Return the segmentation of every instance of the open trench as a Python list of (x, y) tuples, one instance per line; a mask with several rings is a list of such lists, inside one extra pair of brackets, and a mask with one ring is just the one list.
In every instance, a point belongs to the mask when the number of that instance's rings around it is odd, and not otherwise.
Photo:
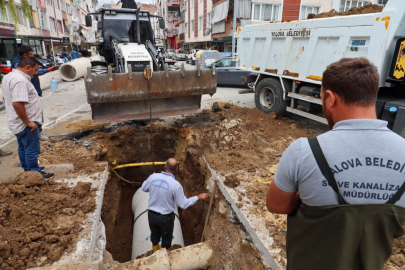
[[(114, 260), (123, 263), (131, 260), (133, 227), (134, 217), (131, 206), (133, 196), (140, 187), (142, 182), (153, 172), (152, 166), (143, 166), (126, 168), (115, 170), (119, 175), (127, 180), (139, 184), (130, 184), (120, 180), (112, 171), (111, 178), (106, 185), (102, 210), (102, 219), (105, 225), (107, 240), (106, 249), (111, 253)], [(184, 139), (179, 138), (177, 131), (173, 129), (164, 129), (154, 133), (154, 140), (153, 149), (155, 161), (165, 161), (169, 158), (174, 157), (181, 161), (179, 169), (175, 176), (182, 185), (187, 198), (207, 191), (204, 186), (206, 177), (201, 173), (198, 162), (199, 157), (193, 157), (185, 149)], [(152, 161), (152, 143), (149, 131), (133, 129), (124, 136), (111, 136), (110, 139), (113, 150), (110, 146), (108, 153), (103, 159), (107, 160), (119, 160), (120, 164), (144, 162)], [(208, 202), (199, 201), (194, 205), (185, 210), (179, 209), (179, 214), (184, 240), (186, 246), (200, 242), (208, 206)], [(155, 165), (154, 172), (160, 172), (164, 170), (164, 165)]]

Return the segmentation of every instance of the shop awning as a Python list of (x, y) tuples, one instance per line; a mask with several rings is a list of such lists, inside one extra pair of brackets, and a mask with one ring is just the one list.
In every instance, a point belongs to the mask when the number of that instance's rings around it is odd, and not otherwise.
[(229, 8), (229, 0), (218, 5), (213, 8), (213, 16), (211, 20), (212, 23), (215, 23), (223, 20), (227, 17)]

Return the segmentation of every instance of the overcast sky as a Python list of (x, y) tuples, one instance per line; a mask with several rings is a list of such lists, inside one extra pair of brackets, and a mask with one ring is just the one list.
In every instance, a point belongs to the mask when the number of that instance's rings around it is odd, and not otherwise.
[[(111, 4), (111, 0), (98, 0), (98, 8), (102, 6), (104, 4)], [(135, 2), (139, 3), (139, 2), (143, 3), (147, 3), (149, 4), (157, 1), (155, 0), (142, 0), (140, 1), (138, 0)], [(116, 3), (120, 0), (113, 0), (113, 3)]]

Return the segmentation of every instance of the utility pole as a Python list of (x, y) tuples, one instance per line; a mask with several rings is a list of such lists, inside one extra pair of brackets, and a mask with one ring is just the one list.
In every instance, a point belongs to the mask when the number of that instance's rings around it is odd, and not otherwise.
[(238, 4), (238, 0), (234, 0), (234, 5), (233, 20), (233, 24), (232, 41), (232, 55), (233, 57), (236, 51), (236, 46), (235, 41), (236, 43), (235, 37), (237, 21), (237, 14)]

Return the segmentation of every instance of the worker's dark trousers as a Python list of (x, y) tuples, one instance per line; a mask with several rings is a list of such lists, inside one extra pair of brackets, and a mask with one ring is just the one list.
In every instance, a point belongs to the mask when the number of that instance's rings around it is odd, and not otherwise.
[(175, 218), (175, 214), (173, 213), (165, 215), (149, 210), (148, 213), (149, 225), (151, 232), (151, 240), (154, 247), (159, 243), (161, 237), (162, 239), (162, 247), (167, 249), (171, 247), (173, 236), (174, 222)]

